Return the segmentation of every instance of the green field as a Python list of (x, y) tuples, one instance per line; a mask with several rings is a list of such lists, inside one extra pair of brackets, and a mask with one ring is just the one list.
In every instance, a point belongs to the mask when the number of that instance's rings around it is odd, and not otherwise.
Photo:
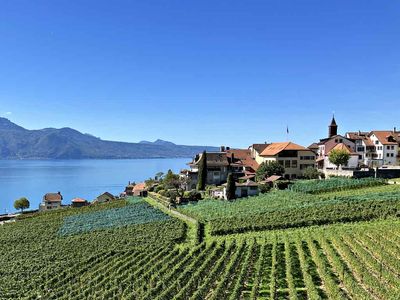
[(0, 226), (0, 299), (219, 299), (400, 299), (400, 293), (400, 185), (381, 185), (313, 195), (301, 192), (279, 191), (232, 202), (208, 200), (178, 208), (180, 212), (195, 218), (198, 222), (166, 208), (150, 199), (133, 199), (78, 209), (67, 209), (25, 217), (15, 223)]

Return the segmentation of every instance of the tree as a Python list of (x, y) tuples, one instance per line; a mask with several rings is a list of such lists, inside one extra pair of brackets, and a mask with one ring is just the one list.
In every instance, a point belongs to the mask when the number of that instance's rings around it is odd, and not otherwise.
[(350, 154), (346, 150), (342, 149), (334, 149), (330, 151), (329, 156), (329, 161), (333, 164), (340, 168), (340, 166), (347, 165), (348, 162), (350, 158)]
[(236, 198), (236, 184), (233, 177), (232, 173), (229, 173), (227, 180), (226, 192), (226, 196), (227, 200), (231, 200)]
[(14, 208), (17, 209), (21, 209), (21, 212), (23, 212), (23, 210), (28, 208), (30, 207), (30, 203), (28, 199), (24, 197), (23, 197), (19, 199), (14, 202)]
[[(168, 170), (168, 171), (164, 179), (163, 178), (163, 183), (164, 187), (168, 190), (174, 190), (175, 192), (174, 194), (176, 198), (176, 196), (183, 197), (184, 192), (184, 188), (187, 183), (188, 178), (177, 175), (179, 174), (173, 174), (172, 170)], [(169, 197), (173, 199), (173, 196)]]
[(276, 161), (272, 161), (270, 162), (265, 162), (261, 163), (261, 164), (257, 170), (256, 175), (256, 179), (257, 181), (261, 181), (265, 179), (267, 177), (274, 175), (282, 176), (285, 172), (285, 170), (283, 166)]
[(203, 152), (200, 159), (198, 167), (198, 173), (197, 190), (204, 190), (207, 182), (207, 156), (206, 151), (203, 151)]
[(163, 180), (162, 179), (162, 178), (164, 175), (164, 173), (162, 172), (158, 172), (157, 174), (156, 172), (155, 179), (157, 181)]
[(304, 177), (308, 179), (318, 179), (321, 175), (321, 173), (315, 168), (311, 167), (308, 167), (304, 170), (303, 175)]

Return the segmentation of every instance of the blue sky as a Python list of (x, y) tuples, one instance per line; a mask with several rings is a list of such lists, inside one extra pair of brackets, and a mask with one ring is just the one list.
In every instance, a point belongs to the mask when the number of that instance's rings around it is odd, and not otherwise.
[(399, 118), (400, 94), (400, 1), (189, 1), (25, 1), (0, 1), (0, 114), (29, 129), (48, 127), (71, 127), (107, 139), (133, 142), (160, 138), (182, 144), (229, 145), (243, 148), (254, 142), (286, 141), (286, 126), (290, 126), (290, 140), (306, 145), (327, 135), (327, 126), (334, 110), (340, 131), (400, 128)]

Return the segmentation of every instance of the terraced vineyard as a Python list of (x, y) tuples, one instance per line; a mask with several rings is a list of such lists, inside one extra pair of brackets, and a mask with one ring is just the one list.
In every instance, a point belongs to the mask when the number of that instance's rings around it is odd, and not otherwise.
[[(400, 222), (396, 208), (385, 208), (392, 213), (380, 214), (374, 220), (350, 223), (336, 222), (320, 225), (257, 231), (247, 230), (242, 233), (211, 235), (209, 229), (205, 230), (204, 242), (194, 244), (187, 236), (188, 225), (150, 206), (142, 200), (123, 201), (79, 209), (69, 209), (28, 217), (13, 224), (0, 226), (0, 299), (166, 299), (327, 299), (400, 299)], [(332, 203), (345, 202), (354, 205), (367, 202), (380, 208), (379, 203), (398, 203), (399, 187), (373, 187), (361, 190), (338, 192), (337, 196), (307, 195), (312, 198), (289, 199), (290, 192), (282, 193), (286, 208), (292, 210), (292, 219), (286, 219), (286, 223), (295, 221), (296, 212), (299, 207), (316, 207), (321, 210), (313, 210), (314, 217)], [(253, 204), (236, 202), (228, 204), (221, 202), (229, 207), (224, 213), (240, 215), (254, 216)], [(264, 221), (279, 208), (276, 195), (270, 194), (274, 201), (261, 207), (265, 212)], [(254, 197), (259, 205), (262, 198)], [(220, 215), (209, 220), (222, 219)], [(274, 219), (275, 224), (281, 220)]]

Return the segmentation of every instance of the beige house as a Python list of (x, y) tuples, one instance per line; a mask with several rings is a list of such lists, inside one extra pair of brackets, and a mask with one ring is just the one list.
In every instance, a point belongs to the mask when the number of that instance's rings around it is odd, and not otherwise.
[(46, 193), (43, 197), (42, 203), (39, 206), (39, 211), (41, 211), (52, 210), (61, 208), (62, 204), (61, 203), (63, 199), (63, 198), (60, 192), (56, 192), (58, 193)]
[(316, 157), (314, 152), (312, 150), (291, 142), (281, 142), (277, 143), (271, 143), (264, 149), (260, 155), (260, 163), (265, 162), (270, 162), (275, 161), (282, 165), (285, 170), (284, 177), (287, 179), (294, 179), (302, 176), (305, 169), (309, 167), (315, 167), (315, 161)]

